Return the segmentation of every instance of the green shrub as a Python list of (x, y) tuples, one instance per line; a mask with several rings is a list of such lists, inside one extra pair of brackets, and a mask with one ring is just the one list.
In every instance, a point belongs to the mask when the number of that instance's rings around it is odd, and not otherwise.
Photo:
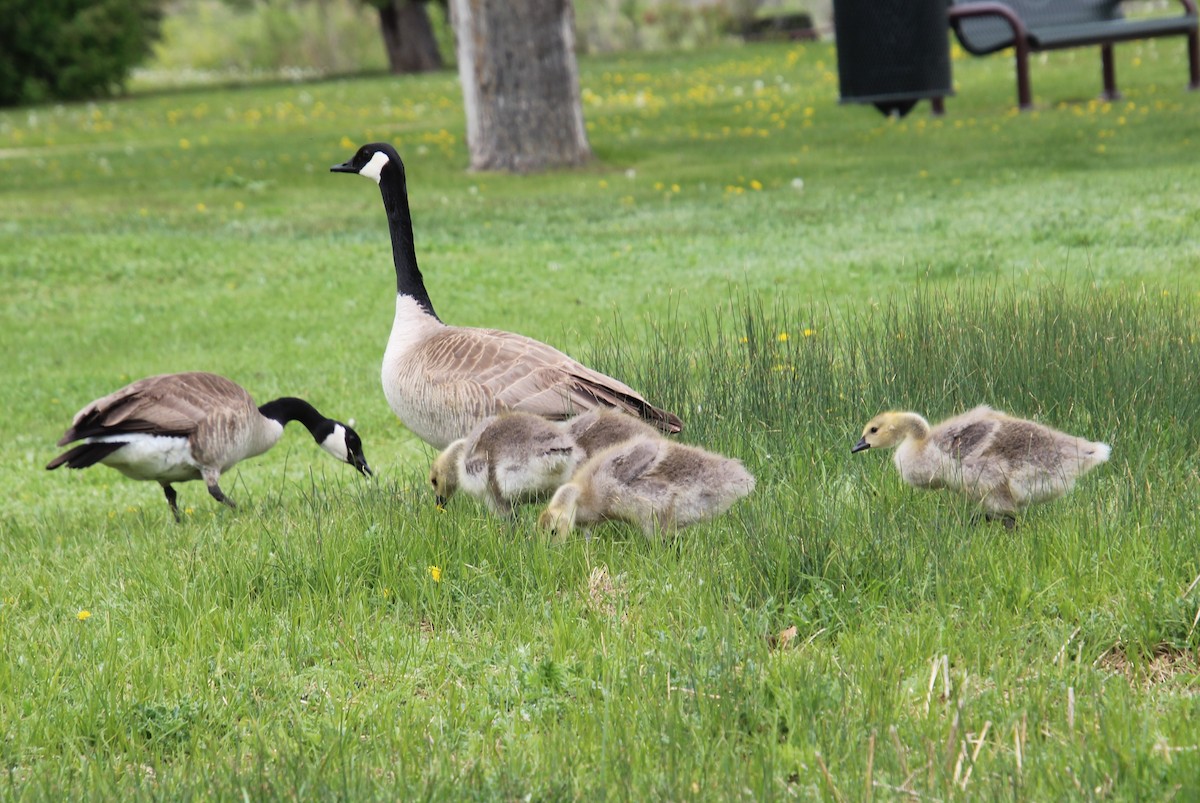
[(158, 37), (161, 15), (160, 0), (0, 0), (0, 18), (5, 22), (0, 28), (0, 107), (51, 100), (70, 100), (107, 95), (120, 89), (130, 69), (150, 54), (152, 42)]

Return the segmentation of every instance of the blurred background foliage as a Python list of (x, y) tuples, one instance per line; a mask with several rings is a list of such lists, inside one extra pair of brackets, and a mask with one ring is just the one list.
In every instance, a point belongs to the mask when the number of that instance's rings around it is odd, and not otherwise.
[[(413, 0), (0, 0), (0, 106), (101, 97), (123, 91), (272, 80), (302, 80), (334, 75), (385, 72), (390, 66), (382, 29), (381, 6), (407, 7)], [(595, 53), (698, 48), (736, 37), (756, 19), (806, 13), (817, 30), (829, 29), (831, 0), (575, 0), (577, 51)], [(455, 64), (453, 35), (444, 4), (435, 0), (423, 4), (443, 65), (452, 70)]]

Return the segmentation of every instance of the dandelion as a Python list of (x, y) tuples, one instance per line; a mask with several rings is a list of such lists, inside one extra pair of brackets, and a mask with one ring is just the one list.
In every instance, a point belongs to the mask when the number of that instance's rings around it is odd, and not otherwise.
[(430, 575), (434, 581), (440, 583), (442, 572), (441, 568), (436, 566), (430, 565), (427, 569)]
[(184, 137), (179, 140), (179, 147), (184, 150), (190, 149), (191, 145), (190, 141)]
[(345, 149), (354, 149), (354, 142), (347, 136), (343, 136), (340, 141), (339, 146)]
[(207, 206), (202, 202), (196, 204), (195, 208), (197, 212), (201, 213), (205, 213), (207, 210)]
[(756, 191), (760, 191), (764, 188), (761, 182), (755, 179), (756, 180), (751, 180), (749, 185), (752, 190)]
[(779, 342), (786, 342), (789, 340), (789, 336), (787, 332), (780, 332), (777, 338)]
[(604, 189), (608, 188), (608, 184), (606, 180), (600, 180), (598, 183), (599, 188)]
[(245, 208), (245, 203), (239, 200), (234, 202), (233, 208), (237, 211), (243, 211)]
[(81, 609), (77, 614), (77, 619), (80, 621), (84, 621), (92, 616), (91, 612), (85, 609)]
[(805, 328), (803, 331), (803, 336), (806, 338), (812, 337), (817, 332), (811, 328)]

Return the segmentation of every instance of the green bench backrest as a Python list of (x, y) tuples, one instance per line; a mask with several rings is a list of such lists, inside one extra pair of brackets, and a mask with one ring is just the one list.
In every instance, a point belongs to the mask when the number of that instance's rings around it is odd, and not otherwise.
[[(1012, 9), (1030, 30), (1049, 26), (1091, 23), (1122, 18), (1119, 0), (1000, 0)], [(967, 50), (978, 55), (989, 53), (1014, 45), (1012, 31), (1007, 22), (997, 16), (960, 18), (957, 23), (959, 40)], [(953, 0), (952, 6), (971, 6), (971, 0)]]

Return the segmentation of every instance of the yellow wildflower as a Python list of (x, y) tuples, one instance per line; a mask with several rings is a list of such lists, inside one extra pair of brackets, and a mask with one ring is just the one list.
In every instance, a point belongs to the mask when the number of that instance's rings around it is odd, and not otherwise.
[(808, 328), (803, 329), (803, 336), (807, 338), (812, 336), (816, 333), (814, 329)]
[(789, 338), (788, 332), (780, 332), (777, 339), (781, 342), (786, 342)]
[(91, 617), (91, 614), (88, 610), (84, 609), (77, 612), (77, 619), (80, 621), (84, 621)]
[(440, 582), (442, 574), (442, 570), (436, 566), (429, 566), (428, 571), (430, 575), (435, 582)]

